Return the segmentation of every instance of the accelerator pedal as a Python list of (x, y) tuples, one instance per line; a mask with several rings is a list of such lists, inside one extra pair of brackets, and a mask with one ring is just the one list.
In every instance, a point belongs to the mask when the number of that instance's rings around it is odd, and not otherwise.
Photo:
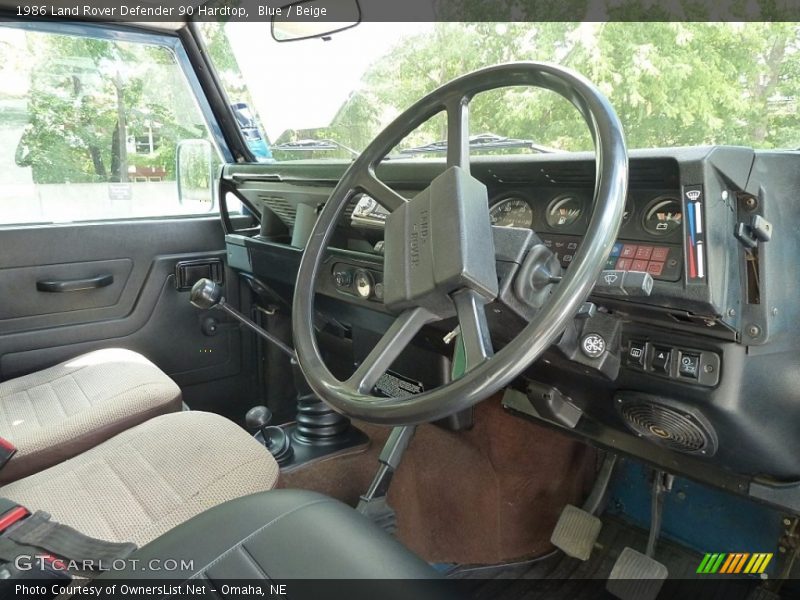
[(601, 519), (575, 506), (569, 504), (564, 507), (550, 539), (551, 543), (569, 556), (584, 561), (588, 560), (602, 527)]
[(627, 546), (622, 551), (613, 568), (606, 585), (606, 590), (621, 600), (655, 600), (659, 593), (664, 582), (668, 575), (667, 567), (654, 559)]

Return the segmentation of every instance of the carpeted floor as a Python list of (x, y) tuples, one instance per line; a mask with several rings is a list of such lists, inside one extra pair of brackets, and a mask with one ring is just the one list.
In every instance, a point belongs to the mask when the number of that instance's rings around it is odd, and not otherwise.
[[(398, 515), (398, 538), (411, 549), (431, 563), (494, 564), (522, 557), (539, 555), (550, 551), (549, 537), (562, 508), (567, 503), (579, 504), (593, 481), (596, 458), (594, 450), (560, 434), (509, 414), (501, 407), (499, 398), (493, 398), (475, 407), (475, 426), (469, 431), (455, 433), (430, 425), (420, 426), (393, 480), (388, 500)], [(281, 476), (279, 487), (309, 489), (332, 495), (354, 506), (377, 470), (377, 456), (390, 430), (357, 422), (358, 427), (370, 435), (373, 442), (367, 451), (317, 462)]]

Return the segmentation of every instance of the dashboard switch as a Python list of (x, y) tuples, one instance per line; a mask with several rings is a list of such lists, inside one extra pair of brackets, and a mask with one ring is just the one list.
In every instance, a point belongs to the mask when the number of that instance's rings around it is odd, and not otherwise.
[(348, 271), (341, 270), (334, 273), (334, 280), (337, 287), (341, 288), (345, 287), (349, 287), (352, 283), (352, 274)]
[(595, 304), (591, 302), (584, 302), (576, 315), (575, 319), (589, 319), (595, 316), (597, 309)]
[(596, 282), (595, 291), (608, 294), (619, 295), (623, 295), (623, 281), (625, 272), (621, 270), (603, 270), (600, 274)]
[(643, 367), (645, 358), (646, 345), (645, 342), (632, 340), (629, 344), (627, 359), (628, 365), (639, 367)]
[(638, 271), (627, 271), (624, 276), (623, 287), (625, 293), (630, 296), (650, 296), (653, 286), (653, 277), (649, 273)]
[(651, 367), (654, 371), (665, 374), (669, 374), (671, 355), (671, 348), (657, 347), (654, 348), (651, 364)]
[(595, 285), (594, 291), (598, 293), (620, 296), (648, 296), (652, 293), (653, 279), (651, 275), (645, 272), (639, 271), (605, 270), (600, 273)]
[(695, 379), (697, 379), (698, 375), (700, 360), (700, 356), (696, 354), (686, 353), (681, 353), (679, 368), (679, 374), (684, 377)]

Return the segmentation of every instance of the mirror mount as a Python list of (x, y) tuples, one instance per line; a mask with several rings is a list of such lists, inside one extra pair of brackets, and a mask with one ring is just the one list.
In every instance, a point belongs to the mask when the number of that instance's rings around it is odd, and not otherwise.
[(271, 33), (274, 40), (278, 42), (298, 41), (318, 38), (328, 42), (332, 35), (356, 26), (361, 22), (362, 15), (359, 0), (300, 0), (280, 8), (278, 14), (274, 14), (271, 18)]

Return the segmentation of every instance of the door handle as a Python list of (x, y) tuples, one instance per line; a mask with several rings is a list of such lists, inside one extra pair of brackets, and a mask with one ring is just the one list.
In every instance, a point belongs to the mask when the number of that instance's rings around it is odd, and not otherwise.
[(80, 291), (101, 288), (112, 284), (114, 280), (113, 274), (103, 274), (95, 277), (71, 280), (51, 280), (37, 281), (36, 286), (37, 290), (42, 292), (59, 293)]

